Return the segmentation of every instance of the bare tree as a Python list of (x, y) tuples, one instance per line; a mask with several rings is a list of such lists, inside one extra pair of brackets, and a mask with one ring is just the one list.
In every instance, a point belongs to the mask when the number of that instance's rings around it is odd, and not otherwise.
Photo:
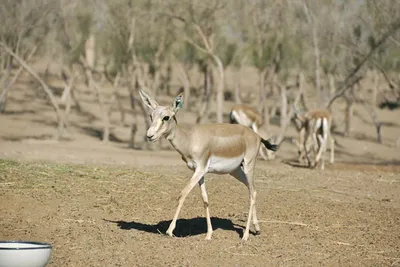
[[(183, 40), (194, 46), (194, 47), (208, 56), (215, 64), (217, 68), (218, 75), (217, 94), (216, 98), (217, 106), (217, 122), (223, 122), (224, 84), (224, 67), (220, 57), (216, 52), (215, 37), (217, 25), (216, 22), (216, 13), (224, 8), (224, 3), (217, 1), (210, 1), (209, 5), (190, 3), (186, 5), (188, 11), (188, 15), (183, 14), (177, 15), (170, 15), (174, 18), (184, 23), (185, 28), (190, 30), (193, 34), (185, 34)], [(208, 95), (203, 101), (208, 101)]]
[(63, 136), (63, 132), (65, 123), (64, 124), (64, 119), (59, 108), (57, 101), (52, 92), (48, 86), (43, 80), (27, 63), (11, 50), (7, 45), (2, 42), (0, 42), (0, 46), (16, 60), (32, 77), (40, 83), (43, 89), (48, 97), (53, 108), (56, 114), (57, 119), (58, 123), (58, 133), (57, 138), (61, 138)]

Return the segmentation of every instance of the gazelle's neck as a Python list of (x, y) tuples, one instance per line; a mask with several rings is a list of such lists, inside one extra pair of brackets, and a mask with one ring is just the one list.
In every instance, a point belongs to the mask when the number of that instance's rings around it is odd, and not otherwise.
[(166, 138), (177, 151), (183, 156), (189, 156), (190, 138), (190, 136), (187, 130), (182, 127), (175, 121), (171, 131), (170, 132), (166, 137)]

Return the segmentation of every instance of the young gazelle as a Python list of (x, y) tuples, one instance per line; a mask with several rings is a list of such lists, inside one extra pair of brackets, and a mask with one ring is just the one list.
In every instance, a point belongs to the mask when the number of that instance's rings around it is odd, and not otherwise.
[[(331, 154), (330, 155), (330, 163), (334, 164), (334, 139), (332, 138), (330, 129), (332, 121), (332, 115), (328, 110), (320, 109), (316, 109), (303, 113), (305, 114), (299, 115), (296, 111), (295, 118), (298, 131), (298, 138), (297, 143), (300, 162), (305, 157), (309, 166), (314, 167), (321, 159), (321, 169), (324, 170), (324, 155), (326, 151), (328, 138), (330, 139)], [(309, 158), (309, 153), (311, 149), (314, 153), (315, 159), (312, 163)]]
[(173, 236), (173, 232), (175, 228), (177, 219), (186, 197), (195, 185), (199, 184), (205, 208), (207, 227), (207, 232), (206, 239), (210, 240), (213, 232), (211, 223), (208, 198), (205, 185), (204, 176), (207, 173), (230, 174), (248, 187), (250, 198), (250, 205), (246, 227), (242, 239), (247, 240), (249, 236), (249, 231), (251, 219), (257, 233), (260, 233), (260, 229), (256, 213), (255, 202), (256, 204), (256, 192), (254, 186), (253, 176), (256, 160), (261, 142), (270, 150), (276, 150), (277, 146), (272, 144), (268, 141), (261, 138), (253, 131), (247, 127), (237, 124), (199, 124), (189, 127), (178, 124), (175, 115), (182, 106), (182, 95), (178, 95), (171, 106), (161, 106), (141, 89), (140, 91), (141, 98), (151, 111), (150, 117), (152, 122), (147, 132), (147, 138), (151, 141), (155, 141), (164, 136), (180, 154), (187, 165), (194, 173), (190, 180), (181, 192), (178, 201), (176, 212), (170, 225), (167, 231), (168, 235)]
[[(258, 111), (253, 108), (246, 105), (241, 104), (237, 104), (232, 107), (230, 114), (230, 123), (237, 123), (249, 127), (260, 136), (265, 138), (268, 135), (265, 131), (263, 121), (261, 116)], [(271, 152), (267, 150), (261, 146), (260, 149), (260, 154), (264, 160), (270, 159), (273, 157)]]

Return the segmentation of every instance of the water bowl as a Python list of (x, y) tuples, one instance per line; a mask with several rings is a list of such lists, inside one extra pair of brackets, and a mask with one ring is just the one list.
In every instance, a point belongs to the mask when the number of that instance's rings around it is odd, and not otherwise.
[(52, 250), (52, 246), (47, 243), (24, 241), (0, 241), (0, 267), (45, 267), (48, 262), (49, 262)]

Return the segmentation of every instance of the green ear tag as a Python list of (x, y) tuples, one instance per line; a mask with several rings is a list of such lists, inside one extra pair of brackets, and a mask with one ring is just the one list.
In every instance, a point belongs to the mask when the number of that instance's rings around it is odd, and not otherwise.
[(176, 99), (176, 108), (182, 108), (183, 104), (182, 106), (182, 101), (181, 97), (180, 97)]

